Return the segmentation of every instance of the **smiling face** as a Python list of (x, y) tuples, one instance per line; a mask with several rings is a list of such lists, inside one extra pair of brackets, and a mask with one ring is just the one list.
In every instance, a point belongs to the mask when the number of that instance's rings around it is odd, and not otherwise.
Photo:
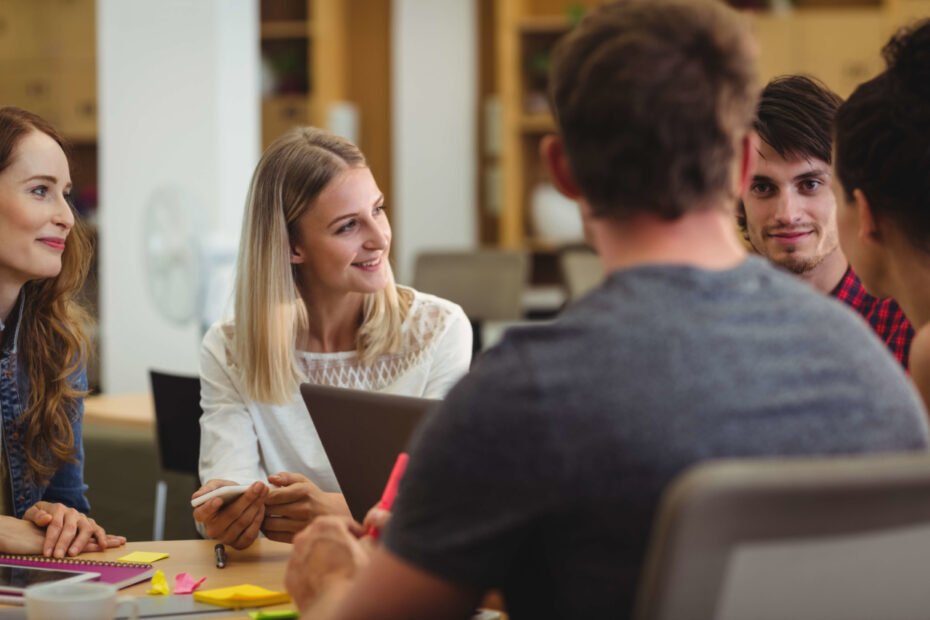
[(296, 265), (303, 290), (316, 299), (353, 293), (373, 293), (384, 289), (390, 281), (388, 259), (391, 237), (391, 228), (384, 211), (384, 198), (368, 167), (348, 168), (337, 176), (326, 186), (313, 203), (296, 222), (292, 231), (292, 263)]
[(67, 158), (58, 143), (47, 135), (38, 131), (32, 131), (20, 139), (13, 152), (10, 165), (0, 173), (0, 283), (20, 285), (32, 280), (55, 277), (61, 270), (66, 240), (74, 224), (74, 216), (68, 200), (71, 189), (71, 180)]
[(749, 188), (743, 196), (746, 216), (746, 226), (750, 242), (756, 251), (773, 262), (797, 274), (807, 274), (815, 270), (839, 248), (836, 218), (836, 204), (831, 187), (832, 170), (828, 163), (813, 157), (784, 158), (762, 141), (755, 167), (751, 172)]

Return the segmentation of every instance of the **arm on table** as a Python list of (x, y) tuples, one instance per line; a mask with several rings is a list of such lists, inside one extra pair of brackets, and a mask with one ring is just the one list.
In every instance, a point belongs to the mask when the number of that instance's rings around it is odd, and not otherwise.
[[(227, 348), (222, 327), (215, 326), (205, 335), (201, 352), (201, 403), (203, 414), (200, 419), (201, 437), (199, 471), (200, 479), (207, 482), (192, 496), (196, 497), (221, 486), (240, 484), (263, 479), (258, 450), (258, 440), (244, 399), (225, 356)], [(224, 506), (220, 499), (211, 500), (193, 511), (193, 516), (203, 533), (208, 537), (240, 549), (249, 546), (257, 537), (264, 515), (264, 499), (268, 492), (263, 483), (254, 483), (248, 491), (236, 500)]]
[(480, 599), (480, 592), (439, 578), (403, 561), (383, 548), (373, 548), (368, 539), (356, 539), (366, 529), (348, 519), (327, 517), (318, 519), (294, 539), (294, 550), (288, 569), (286, 583), (305, 619), (401, 619), (410, 620), (446, 618), (469, 619)]
[[(57, 557), (74, 556), (86, 551), (102, 551), (109, 547), (118, 547), (126, 542), (125, 537), (106, 534), (105, 530), (86, 514), (91, 507), (85, 495), (87, 488), (83, 478), (84, 460), (83, 437), (83, 417), (84, 407), (83, 398), (79, 398), (72, 422), (72, 429), (75, 452), (75, 462), (64, 462), (52, 476), (43, 492), (42, 499), (25, 511), (23, 519), (44, 530), (44, 541), (37, 553)], [(83, 393), (87, 387), (86, 371), (82, 368), (71, 377), (74, 387)]]

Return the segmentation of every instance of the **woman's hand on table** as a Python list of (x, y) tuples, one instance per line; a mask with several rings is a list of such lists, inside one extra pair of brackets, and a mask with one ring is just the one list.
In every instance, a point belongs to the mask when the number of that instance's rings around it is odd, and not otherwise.
[[(231, 546), (236, 549), (246, 549), (257, 537), (265, 516), (265, 498), (268, 494), (268, 487), (263, 483), (257, 480), (242, 495), (224, 506), (222, 498), (216, 497), (194, 509), (193, 516), (196, 521), (203, 524), (205, 533), (209, 538)], [(236, 482), (225, 480), (210, 480), (193, 494), (192, 499), (223, 486), (237, 485)]]
[(9, 516), (0, 516), (0, 552), (4, 553), (36, 555), (42, 553), (45, 539), (45, 531), (30, 521), (24, 520)]
[(39, 501), (28, 509), (23, 516), (23, 520), (44, 529), (44, 538), (41, 550), (42, 555), (60, 558), (68, 556), (75, 556), (83, 552), (100, 551), (125, 544), (126, 540), (123, 536), (107, 535), (104, 529), (91, 518), (78, 511), (63, 504)]
[(349, 518), (350, 514), (348, 507), (342, 494), (325, 492), (304, 476), (294, 473), (285, 472), (269, 476), (268, 481), (276, 487), (271, 489), (265, 501), (266, 515), (261, 530), (269, 539), (284, 542), (291, 542), (294, 536), (319, 516), (332, 515)]
[(334, 583), (348, 581), (368, 563), (371, 551), (370, 538), (364, 536), (365, 528), (350, 518), (342, 516), (321, 516), (296, 535), (285, 578), (285, 585), (299, 610), (306, 610), (317, 596)]

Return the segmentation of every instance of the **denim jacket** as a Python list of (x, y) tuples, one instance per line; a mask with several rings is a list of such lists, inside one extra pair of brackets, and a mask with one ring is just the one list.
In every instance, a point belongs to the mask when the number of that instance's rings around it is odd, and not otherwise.
[[(76, 449), (75, 453), (76, 463), (64, 463), (44, 487), (29, 479), (25, 455), (24, 436), (24, 425), (21, 418), (29, 391), (26, 376), (17, 356), (20, 339), (20, 320), (24, 299), (24, 292), (20, 297), (14, 326), (7, 324), (6, 330), (14, 329), (12, 337), (6, 339), (0, 352), (0, 417), (2, 421), (2, 457), (7, 460), (12, 495), (11, 504), (15, 516), (21, 518), (27, 509), (40, 500), (61, 503), (87, 513), (90, 507), (85, 495), (87, 487), (83, 481), (83, 464), (84, 458), (82, 436), (83, 401), (78, 401), (78, 406), (72, 418), (72, 427)], [(76, 387), (82, 390), (87, 386), (86, 370), (82, 368), (73, 378)]]

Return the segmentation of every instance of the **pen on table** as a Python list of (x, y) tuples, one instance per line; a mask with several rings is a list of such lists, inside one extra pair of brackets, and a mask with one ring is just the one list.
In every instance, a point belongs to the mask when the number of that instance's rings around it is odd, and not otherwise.
[[(377, 507), (386, 511), (390, 511), (397, 494), (400, 481), (405, 471), (409, 458), (407, 453), (401, 451), (396, 460), (382, 495)], [(374, 538), (378, 538), (379, 532), (373, 525), (368, 528), (366, 534)]]
[(222, 544), (216, 544), (214, 548), (215, 552), (215, 563), (216, 567), (221, 569), (225, 567), (227, 562), (227, 558), (225, 550), (225, 546)]

